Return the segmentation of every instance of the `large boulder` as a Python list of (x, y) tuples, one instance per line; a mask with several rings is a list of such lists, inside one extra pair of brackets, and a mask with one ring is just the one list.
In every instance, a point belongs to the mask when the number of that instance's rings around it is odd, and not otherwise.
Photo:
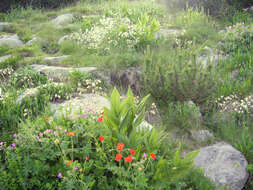
[(204, 175), (216, 184), (217, 188), (225, 189), (226, 186), (232, 190), (242, 190), (247, 180), (249, 175), (246, 168), (248, 164), (247, 161), (241, 152), (240, 152), (230, 145), (226, 143), (221, 142), (207, 147), (202, 148), (199, 153), (194, 160), (194, 165), (204, 170)]
[(76, 70), (77, 70), (83, 73), (89, 73), (96, 70), (96, 67), (84, 67), (80, 68), (64, 67), (50, 66), (44, 65), (35, 64), (31, 65), (31, 67), (34, 71), (47, 75), (48, 75), (49, 79), (51, 79), (55, 81), (60, 81), (68, 76), (68, 73), (72, 72)]
[(0, 36), (0, 47), (4, 46), (2, 45), (7, 45), (12, 48), (22, 46), (24, 45), (22, 41), (21, 41), (17, 35), (2, 35), (4, 36)]
[(69, 13), (61, 15), (60, 15), (56, 17), (56, 18), (51, 21), (54, 26), (54, 27), (59, 28), (59, 27), (63, 27), (72, 23), (74, 19), (74, 18), (73, 14)]
[(79, 115), (84, 113), (85, 114), (92, 112), (90, 111), (94, 112), (101, 113), (104, 107), (110, 107), (110, 103), (106, 98), (96, 94), (82, 94), (84, 95), (79, 95), (79, 96), (63, 102), (61, 103), (51, 103), (51, 109), (54, 113), (54, 116), (57, 117), (62, 115), (66, 117), (66, 116), (70, 116), (73, 118), (78, 117)]

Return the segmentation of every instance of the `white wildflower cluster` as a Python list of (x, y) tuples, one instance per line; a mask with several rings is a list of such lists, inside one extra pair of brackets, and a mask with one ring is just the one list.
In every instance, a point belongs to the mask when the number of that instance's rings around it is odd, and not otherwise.
[(3, 150), (6, 144), (5, 142), (0, 142), (0, 151)]
[(158, 111), (157, 107), (155, 103), (152, 103), (151, 106), (151, 108), (149, 112), (151, 113), (149, 114), (155, 115), (159, 112)]
[(240, 114), (245, 113), (251, 113), (253, 109), (253, 95), (251, 95), (243, 99), (241, 99), (236, 95), (232, 95), (225, 97), (221, 96), (221, 97), (217, 99), (216, 103), (217, 103), (219, 110), (220, 108), (222, 112), (231, 111), (233, 111)]
[(224, 34), (224, 37), (227, 38), (237, 38), (237, 39), (241, 37), (244, 33), (253, 33), (253, 29), (252, 26), (248, 25), (247, 25), (244, 23), (237, 23), (237, 24), (230, 26), (226, 27), (226, 29), (219, 32), (220, 34)]
[(14, 72), (13, 68), (9, 67), (8, 68), (2, 69), (0, 69), (0, 79), (2, 80), (6, 80), (9, 76), (13, 74)]
[(65, 99), (69, 100), (72, 96), (71, 97), (71, 92), (72, 92), (70, 88), (62, 83), (56, 83), (52, 82), (41, 86), (40, 89), (41, 90), (46, 90), (50, 97), (50, 101), (64, 100)]
[(103, 87), (102, 81), (98, 79), (92, 80), (94, 79), (87, 79), (85, 80), (84, 80), (82, 84), (80, 83), (78, 83), (78, 86), (77, 91), (79, 94), (88, 93), (101, 94), (103, 89), (102, 87)]
[(34, 87), (37, 85), (34, 82), (33, 78), (31, 78), (33, 77), (29, 75), (25, 75), (22, 73), (15, 73), (12, 78), (12, 82), (13, 84), (17, 84), (18, 86), (23, 88), (30, 87)]
[[(111, 46), (117, 47), (121, 42), (126, 43), (129, 48), (133, 48), (140, 40), (138, 36), (144, 33), (143, 29), (135, 24), (134, 24), (126, 17), (104, 17), (99, 20), (99, 22), (94, 25), (90, 30), (86, 29), (86, 31), (78, 30), (80, 31), (72, 33), (69, 37), (69, 39), (76, 41), (76, 42), (84, 47), (86, 47), (89, 49), (95, 49), (104, 48), (105, 50), (109, 50)], [(109, 44), (104, 47), (102, 46), (105, 44)]]

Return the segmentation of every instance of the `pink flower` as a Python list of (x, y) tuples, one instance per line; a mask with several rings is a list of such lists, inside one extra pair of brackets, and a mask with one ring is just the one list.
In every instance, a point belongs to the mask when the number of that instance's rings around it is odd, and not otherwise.
[(80, 116), (85, 117), (88, 115), (84, 113)]
[(43, 135), (43, 133), (41, 131), (39, 134), (39, 137), (42, 137)]
[(58, 173), (57, 177), (59, 180), (62, 176), (62, 174), (60, 173)]
[(52, 129), (48, 129), (44, 131), (44, 134), (47, 134), (53, 132)]
[(78, 168), (76, 167), (74, 167), (74, 170), (78, 170)]
[(144, 152), (143, 157), (146, 158), (147, 156), (146, 152), (145, 154)]
[(13, 138), (16, 138), (17, 136), (17, 134), (15, 132), (13, 135)]
[(248, 11), (248, 8), (244, 8), (243, 11)]
[(89, 106), (88, 111), (92, 111), (94, 109), (90, 107)]
[(12, 143), (11, 145), (12, 147), (16, 147), (16, 143)]

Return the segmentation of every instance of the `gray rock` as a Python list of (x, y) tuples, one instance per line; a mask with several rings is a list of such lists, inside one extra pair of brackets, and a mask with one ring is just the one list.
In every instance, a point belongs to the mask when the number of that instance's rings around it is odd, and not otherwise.
[(68, 100), (62, 103), (51, 103), (51, 110), (56, 113), (54, 113), (54, 116), (57, 117), (62, 115), (66, 117), (66, 116), (70, 116), (73, 118), (78, 117), (80, 114), (85, 113), (85, 114), (97, 112), (95, 113), (101, 113), (104, 107), (110, 107), (110, 103), (106, 98), (96, 94), (83, 94), (78, 97)]
[(3, 35), (5, 36), (0, 36), (0, 47), (4, 45), (7, 45), (12, 48), (22, 46), (24, 45), (22, 41), (21, 41), (17, 35)]
[(33, 38), (26, 43), (26, 45), (30, 45), (34, 43), (39, 43), (44, 42), (46, 41), (42, 39), (37, 37), (35, 37)]
[(214, 136), (210, 131), (206, 130), (191, 130), (190, 133), (191, 133), (191, 137), (198, 142), (205, 142), (210, 139), (214, 139)]
[(172, 29), (162, 29), (154, 34), (155, 39), (160, 38), (167, 38), (169, 36), (174, 36), (183, 35), (185, 31), (183, 30), (178, 29), (174, 29), (170, 28)]
[(74, 18), (73, 14), (69, 13), (61, 15), (60, 15), (56, 17), (56, 18), (51, 21), (53, 25), (57, 28), (63, 27), (69, 24), (71, 24), (74, 19)]
[(123, 71), (119, 71), (114, 73), (111, 73), (110, 80), (112, 85), (115, 85), (123, 87), (126, 91), (127, 90), (129, 86), (135, 94), (139, 92), (140, 92), (141, 88), (141, 73), (142, 73), (141, 69), (137, 68), (135, 68), (131, 67)]
[(60, 63), (60, 62), (70, 56), (68, 55), (62, 55), (64, 56), (54, 57), (46, 57), (41, 60), (43, 61), (47, 64), (50, 65), (54, 65)]
[(35, 96), (37, 95), (39, 91), (38, 87), (34, 88), (27, 89), (17, 98), (16, 102), (17, 104), (21, 104), (23, 100), (27, 97), (31, 97), (30, 98)]
[(12, 57), (11, 55), (7, 55), (0, 57), (0, 62), (2, 62)]
[(209, 47), (205, 46), (207, 47), (204, 47), (200, 54), (197, 58), (197, 63), (198, 63), (202, 64), (204, 69), (206, 69), (209, 63), (213, 64), (214, 63), (216, 67), (219, 63), (219, 60), (222, 59), (226, 58), (225, 57), (218, 55), (214, 50)]
[(11, 24), (7, 22), (0, 22), (0, 31), (6, 31), (10, 30)]
[(248, 164), (246, 159), (240, 152), (230, 145), (222, 142), (217, 144), (200, 149), (199, 154), (195, 157), (194, 161), (194, 165), (204, 170), (204, 175), (216, 184), (217, 188), (224, 189), (226, 186), (232, 190), (242, 190), (247, 180), (249, 175), (246, 168)]
[(34, 71), (42, 73), (48, 75), (49, 78), (55, 81), (60, 81), (68, 76), (68, 73), (72, 72), (76, 70), (77, 70), (83, 73), (89, 73), (96, 70), (96, 67), (84, 67), (80, 68), (64, 67), (51, 66), (43, 65), (34, 64), (30, 66)]

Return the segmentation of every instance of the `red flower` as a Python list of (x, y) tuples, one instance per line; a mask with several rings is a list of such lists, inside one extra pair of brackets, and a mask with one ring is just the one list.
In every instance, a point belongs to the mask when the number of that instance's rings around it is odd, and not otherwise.
[(136, 150), (130, 149), (130, 152), (133, 156), (136, 152)]
[(129, 156), (124, 158), (125, 160), (125, 162), (130, 162), (128, 163), (132, 162), (132, 156), (131, 155)]
[(103, 120), (103, 116), (102, 116), (98, 118), (98, 122), (102, 122)]
[(103, 115), (104, 115), (104, 111), (100, 114)]
[(71, 136), (75, 136), (75, 133), (73, 132), (68, 132), (68, 134), (66, 135)]
[(88, 160), (90, 159), (87, 155), (85, 159), (86, 161), (90, 161)]
[(43, 119), (47, 121), (48, 121), (50, 117), (46, 117), (46, 118)]
[(116, 154), (115, 159), (118, 163), (122, 158), (122, 155), (120, 154)]
[(99, 136), (99, 140), (100, 142), (104, 141), (105, 138), (103, 136)]
[(156, 159), (156, 154), (155, 153), (151, 153), (150, 155), (152, 159)]
[(117, 147), (117, 151), (118, 150), (121, 152), (123, 150), (124, 146), (124, 144), (122, 143), (118, 143)]
[(66, 166), (70, 165), (72, 162), (71, 160), (67, 162)]

